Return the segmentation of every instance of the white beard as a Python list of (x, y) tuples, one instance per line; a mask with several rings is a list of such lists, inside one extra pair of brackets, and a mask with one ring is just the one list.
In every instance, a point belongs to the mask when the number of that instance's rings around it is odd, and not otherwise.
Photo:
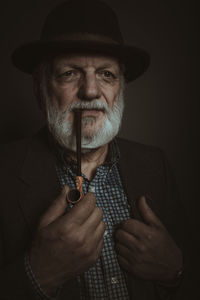
[(44, 98), (46, 98), (46, 109), (47, 121), (49, 129), (53, 136), (60, 145), (65, 148), (76, 152), (76, 138), (75, 131), (73, 123), (67, 120), (69, 114), (72, 110), (76, 108), (89, 109), (103, 109), (105, 110), (102, 123), (100, 128), (95, 128), (96, 122), (96, 118), (91, 116), (92, 117), (82, 117), (82, 128), (89, 123), (94, 129), (87, 135), (82, 132), (82, 136), (81, 141), (82, 152), (86, 152), (91, 149), (95, 149), (100, 147), (106, 144), (112, 140), (117, 134), (120, 128), (123, 113), (124, 105), (123, 88), (121, 88), (121, 92), (119, 98), (118, 103), (115, 103), (112, 110), (108, 106), (106, 102), (104, 103), (98, 99), (90, 101), (81, 101), (72, 103), (65, 112), (62, 112), (58, 109), (53, 106), (48, 96)]

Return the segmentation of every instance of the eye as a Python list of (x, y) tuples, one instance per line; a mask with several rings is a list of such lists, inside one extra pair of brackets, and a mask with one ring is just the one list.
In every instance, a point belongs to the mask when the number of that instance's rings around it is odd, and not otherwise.
[(111, 72), (106, 70), (104, 71), (103, 72), (104, 77), (109, 78), (115, 78), (114, 74)]
[(103, 70), (99, 70), (99, 77), (100, 79), (105, 81), (106, 82), (114, 82), (117, 78), (115, 74), (107, 69), (101, 69)]
[(63, 72), (57, 76), (58, 80), (60, 80), (66, 82), (70, 81), (70, 82), (79, 78), (80, 76), (80, 72), (77, 71), (79, 70), (72, 69), (64, 72)]
[(71, 70), (65, 72), (60, 76), (70, 77), (74, 75), (75, 75), (75, 71)]

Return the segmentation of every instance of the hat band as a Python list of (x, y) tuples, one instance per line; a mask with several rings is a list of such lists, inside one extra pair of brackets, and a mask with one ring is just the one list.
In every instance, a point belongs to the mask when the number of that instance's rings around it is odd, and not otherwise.
[(106, 36), (94, 34), (88, 33), (74, 33), (70, 34), (63, 34), (50, 37), (46, 38), (47, 37), (41, 37), (41, 40), (46, 41), (75, 41), (77, 42), (82, 41), (89, 42), (87, 41), (96, 42), (107, 43), (116, 45), (120, 45), (120, 43), (115, 40), (114, 40), (111, 38)]

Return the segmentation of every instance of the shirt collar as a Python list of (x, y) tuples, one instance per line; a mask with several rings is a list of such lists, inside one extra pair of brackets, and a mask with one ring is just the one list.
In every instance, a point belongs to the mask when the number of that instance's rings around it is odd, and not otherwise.
[[(48, 138), (50, 146), (53, 152), (56, 159), (56, 164), (61, 167), (65, 169), (69, 167), (71, 167), (76, 170), (76, 161), (73, 159), (71, 157), (68, 150), (64, 149), (55, 139), (49, 131), (49, 135)], [(116, 163), (117, 163), (120, 157), (120, 153), (116, 138), (114, 138), (108, 145), (108, 154), (107, 154), (105, 162), (104, 161), (103, 166), (108, 166), (110, 167)]]

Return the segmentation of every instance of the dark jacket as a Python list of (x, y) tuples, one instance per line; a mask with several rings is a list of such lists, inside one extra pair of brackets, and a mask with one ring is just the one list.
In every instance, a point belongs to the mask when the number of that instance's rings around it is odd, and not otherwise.
[[(1, 147), (0, 158), (0, 180), (1, 185), (0, 192), (1, 197), (0, 204), (0, 300), (6, 299), (13, 300), (35, 300), (34, 291), (29, 281), (26, 276), (24, 268), (24, 254), (30, 244), (37, 226), (40, 217), (59, 193), (60, 189), (55, 169), (55, 161), (47, 140), (45, 130), (43, 130), (32, 138), (12, 143)], [(136, 218), (141, 218), (137, 212), (137, 200), (139, 196), (148, 194), (152, 200), (150, 204), (155, 212), (162, 221), (181, 249), (184, 248), (185, 239), (182, 226), (184, 222), (181, 205), (179, 203), (175, 185), (169, 169), (168, 164), (161, 150), (153, 147), (147, 146), (121, 139), (117, 139), (120, 151), (119, 168), (123, 184), (132, 208), (132, 216)], [(131, 299), (140, 300), (171, 299), (170, 295), (174, 295), (175, 289), (162, 287), (155, 283), (134, 278), (129, 277), (128, 281)], [(76, 280), (71, 280), (64, 287), (58, 300), (64, 300), (79, 299), (79, 292)]]

